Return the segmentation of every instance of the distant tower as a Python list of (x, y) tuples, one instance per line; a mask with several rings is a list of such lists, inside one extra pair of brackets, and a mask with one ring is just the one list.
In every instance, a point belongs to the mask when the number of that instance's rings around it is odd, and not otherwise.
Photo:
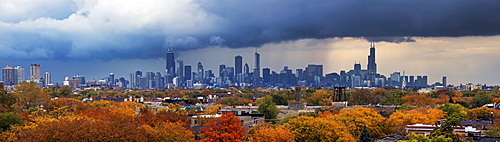
[(114, 73), (110, 73), (109, 78), (109, 82), (111, 87), (112, 85), (112, 88), (115, 84)]
[(244, 65), (244, 74), (249, 74), (250, 72), (249, 71), (249, 67), (247, 63)]
[(167, 51), (166, 64), (166, 71), (167, 75), (171, 76), (175, 76), (175, 62), (174, 53), (172, 49), (169, 49), (168, 53)]
[[(2, 81), (4, 82), (6, 86), (10, 86), (13, 85), (17, 83), (17, 72), (14, 67), (9, 66), (11, 65), (6, 65), (6, 67), (2, 68)], [(1, 89), (3, 89), (2, 87)]]
[(448, 77), (444, 76), (443, 75), (442, 80), (443, 87), (447, 87), (447, 78)]
[(401, 84), (402, 82), (401, 89), (407, 88), (406, 87), (407, 83), (406, 85), (407, 82), (405, 72), (403, 69), (403, 74), (402, 78), (401, 82), (402, 80)]
[(368, 57), (368, 61), (367, 68), (368, 73), (370, 76), (370, 80), (374, 80), (375, 76), (377, 73), (377, 69), (376, 65), (377, 66), (375, 62), (375, 47), (374, 43), (371, 43), (370, 54)]
[(254, 69), (258, 72), (254, 72), (254, 74), (256, 77), (260, 77), (260, 55), (256, 50), (255, 55), (255, 67)]
[(225, 70), (226, 66), (227, 65), (222, 64), (220, 65), (219, 66), (219, 77), (223, 77), (223, 71)]
[(40, 78), (40, 64), (31, 64), (30, 67), (30, 73), (29, 80), (32, 81), (40, 80), (41, 76)]
[(184, 75), (185, 77), (184, 71), (184, 67), (183, 60), (177, 60), (178, 66), (177, 71), (177, 75), (179, 78), (179, 82), (182, 82), (180, 83), (184, 82)]
[(51, 84), (51, 74), (49, 72), (45, 72), (44, 75), (44, 85), (47, 86), (50, 84)]
[(190, 70), (192, 70), (190, 65), (186, 65), (185, 67), (184, 65), (184, 78), (185, 80), (183, 81), (192, 80), (192, 71)]
[(204, 71), (203, 66), (201, 62), (200, 61), (197, 65), (197, 70), (198, 72), (197, 73), (199, 81), (203, 82), (204, 76)]
[(255, 67), (253, 73), (254, 79), (253, 83), (256, 85), (259, 85), (260, 81), (260, 55), (256, 50), (255, 55)]
[(242, 73), (242, 56), (238, 55), (236, 56), (235, 57), (235, 75), (237, 75), (241, 73)]
[(355, 62), (354, 66), (354, 70), (356, 75), (360, 75), (361, 73), (360, 74), (361, 70), (361, 66), (360, 62)]

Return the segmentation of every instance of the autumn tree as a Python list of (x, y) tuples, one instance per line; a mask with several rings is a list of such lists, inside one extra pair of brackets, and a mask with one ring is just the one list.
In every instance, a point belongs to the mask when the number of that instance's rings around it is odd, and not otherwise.
[(346, 108), (341, 110), (339, 114), (327, 118), (333, 119), (336, 122), (345, 126), (351, 135), (355, 137), (359, 137), (360, 132), (365, 125), (371, 133), (372, 138), (376, 138), (378, 137), (385, 136), (388, 130), (385, 127), (385, 120), (387, 119), (380, 115), (375, 109), (371, 108), (357, 107), (352, 108)]
[(249, 103), (253, 103), (253, 101), (245, 98), (234, 96), (230, 96), (232, 97), (224, 97), (217, 101), (216, 104), (222, 104), (227, 106), (231, 106), (248, 105)]
[(311, 96), (304, 99), (311, 105), (317, 105), (324, 106), (331, 105), (333, 93), (332, 91), (325, 89), (319, 89), (321, 90), (317, 90), (311, 94)]
[(209, 107), (204, 110), (204, 114), (209, 115), (214, 115), (219, 113), (220, 107), (221, 107), (225, 106), (221, 104), (217, 104), (213, 105)]
[(160, 105), (165, 106), (166, 106), (166, 108), (162, 108), (158, 109), (158, 112), (170, 112), (175, 113), (182, 116), (186, 116), (188, 115), (188, 111), (182, 108), (182, 106), (178, 104), (170, 103), (163, 103)]
[(392, 114), (390, 116), (387, 122), (389, 123), (392, 128), (394, 134), (395, 133), (400, 134), (404, 134), (406, 125), (419, 124), (426, 124), (430, 125), (435, 124), (436, 121), (444, 118), (444, 113), (442, 110), (435, 108), (420, 107), (420, 108), (413, 109), (409, 110), (398, 110)]
[(50, 96), (39, 86), (34, 83), (36, 82), (26, 82), (24, 81), (19, 83), (14, 86), (16, 90), (14, 93), (19, 99), (18, 105), (17, 105), (20, 109), (27, 110), (34, 107), (38, 107), (50, 100)]
[(466, 110), (468, 111), (467, 115), (467, 119), (476, 120), (491, 120), (493, 116), (498, 117), (500, 114), (498, 111), (492, 108), (483, 107), (479, 107), (477, 108)]
[(435, 100), (424, 95), (407, 95), (403, 97), (402, 96), (403, 104), (406, 105), (423, 106), (434, 106), (436, 105)]
[(47, 94), (53, 97), (65, 97), (72, 94), (72, 89), (68, 86), (64, 85), (59, 88), (48, 88), (44, 89), (49, 93)]
[(205, 138), (200, 141), (207, 142), (233, 141), (240, 142), (241, 142), (243, 137), (245, 136), (245, 129), (242, 125), (242, 123), (234, 114), (230, 113), (223, 113), (221, 117), (215, 121), (213, 121), (205, 125), (203, 125), (207, 127), (201, 129), (200, 134)]
[(375, 96), (373, 96), (368, 89), (358, 89), (350, 92), (350, 95), (348, 99), (349, 104), (356, 105), (377, 104), (376, 100)]
[(248, 138), (247, 137), (248, 141), (257, 142), (295, 142), (295, 137), (290, 130), (286, 128), (282, 125), (273, 124), (265, 123), (261, 123), (259, 124), (258, 124), (250, 130)]
[(71, 111), (75, 111), (83, 108), (85, 104), (81, 101), (75, 99), (69, 98), (60, 98), (56, 99), (49, 101), (45, 107), (48, 111), (51, 111), (57, 109), (57, 108), (66, 107)]
[(438, 109), (440, 109), (444, 111), (446, 120), (444, 124), (440, 124), (442, 125), (438, 128), (436, 128), (430, 133), (431, 138), (435, 138), (438, 137), (443, 136), (446, 138), (450, 138), (454, 140), (452, 141), (460, 141), (460, 136), (459, 138), (458, 134), (453, 133), (454, 129), (452, 127), (461, 126), (461, 120), (467, 116), (467, 112), (464, 107), (457, 104), (444, 104), (446, 105), (439, 106)]
[(295, 141), (333, 141), (346, 142), (350, 142), (355, 140), (352, 135), (348, 132), (346, 127), (334, 121), (323, 118), (306, 116), (300, 116), (291, 119), (283, 125), (289, 129), (295, 136)]
[(269, 95), (266, 96), (258, 99), (257, 98), (258, 112), (263, 114), (265, 115), (265, 119), (269, 120), (276, 119), (278, 114), (280, 110), (276, 107), (276, 104), (271, 100), (273, 100), (271, 96)]

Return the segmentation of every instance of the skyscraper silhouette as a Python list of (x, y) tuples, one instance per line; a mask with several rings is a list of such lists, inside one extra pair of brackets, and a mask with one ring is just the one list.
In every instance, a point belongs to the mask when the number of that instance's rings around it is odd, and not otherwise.
[(235, 57), (235, 75), (242, 73), (242, 56), (238, 55), (236, 56)]
[(166, 64), (166, 72), (168, 76), (175, 76), (175, 60), (174, 53), (172, 49), (169, 49), (168, 53), (167, 51)]
[(377, 69), (376, 65), (377, 66), (375, 62), (375, 47), (374, 43), (371, 43), (370, 54), (368, 57), (368, 61), (367, 68), (368, 74), (370, 78), (369, 79), (373, 81), (374, 80), (375, 76), (377, 73)]

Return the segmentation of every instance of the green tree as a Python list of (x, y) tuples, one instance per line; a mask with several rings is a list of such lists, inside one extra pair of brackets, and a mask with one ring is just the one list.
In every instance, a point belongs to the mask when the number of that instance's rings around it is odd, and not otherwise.
[(0, 113), (0, 132), (2, 132), (8, 130), (10, 130), (9, 129), (11, 125), (20, 124), (22, 123), (22, 117), (17, 114), (13, 112), (8, 112), (6, 113)]
[(366, 126), (367, 125), (365, 125), (362, 130), (358, 139), (357, 142), (371, 142), (370, 133)]
[(380, 104), (385, 105), (399, 105), (403, 104), (403, 99), (401, 98), (409, 93), (407, 92), (400, 91), (394, 90), (396, 91), (391, 91), (390, 93), (386, 95), (384, 99), (383, 98)]
[(489, 137), (500, 137), (500, 127), (494, 127), (490, 128), (486, 133), (486, 136)]
[(269, 120), (272, 119), (276, 119), (278, 114), (280, 110), (276, 107), (276, 104), (271, 100), (273, 100), (272, 96), (268, 95), (267, 96), (257, 99), (258, 111), (260, 113), (266, 114), (265, 115), (265, 119)]
[(443, 124), (438, 128), (436, 128), (431, 132), (430, 137), (433, 138), (440, 138), (438, 137), (450, 138), (454, 141), (461, 141), (459, 135), (452, 132), (454, 131), (453, 127), (461, 126), (461, 120), (467, 116), (467, 112), (463, 106), (456, 104), (444, 104), (446, 105), (439, 106), (438, 109), (440, 109), (444, 111), (446, 120), (444, 124)]
[(484, 105), (492, 102), (493, 96), (492, 96), (488, 94), (480, 94), (482, 95), (477, 95), (473, 97), (473, 98), (469, 104), (472, 105), (473, 108), (478, 107), (480, 107)]
[(13, 110), (13, 109), (12, 105), (16, 103), (18, 100), (18, 99), (14, 94), (10, 93), (9, 93), (5, 90), (4, 89), (0, 89), (0, 113), (3, 112), (8, 112)]

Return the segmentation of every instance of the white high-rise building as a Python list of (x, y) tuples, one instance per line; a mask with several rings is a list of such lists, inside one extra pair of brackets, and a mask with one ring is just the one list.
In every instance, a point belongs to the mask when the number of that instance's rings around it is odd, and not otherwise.
[(47, 86), (51, 84), (51, 74), (49, 72), (45, 72), (44, 75), (44, 86)]

